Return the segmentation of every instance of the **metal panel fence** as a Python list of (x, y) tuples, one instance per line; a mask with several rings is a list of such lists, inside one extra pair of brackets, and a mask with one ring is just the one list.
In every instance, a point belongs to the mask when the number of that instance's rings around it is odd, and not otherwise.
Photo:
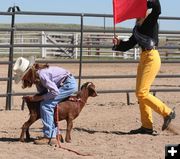
[[(12, 88), (13, 75), (12, 70), (13, 65), (14, 61), (14, 49), (35, 48), (42, 48), (40, 49), (47, 48), (74, 48), (79, 49), (79, 53), (78, 60), (73, 60), (75, 59), (61, 61), (49, 60), (38, 60), (39, 63), (43, 62), (52, 63), (79, 63), (79, 74), (75, 77), (78, 79), (79, 89), (81, 84), (81, 79), (85, 79), (98, 78), (96, 79), (105, 78), (135, 78), (135, 75), (131, 75), (105, 76), (82, 76), (82, 63), (137, 63), (137, 60), (126, 60), (122, 59), (118, 60), (117, 59), (109, 60), (83, 60), (83, 48), (96, 48), (111, 49), (112, 45), (107, 43), (106, 45), (97, 43), (93, 43), (90, 45), (84, 41), (84, 37), (86, 33), (92, 33), (96, 35), (96, 36), (102, 33), (106, 33), (113, 34), (114, 31), (113, 28), (106, 28), (106, 27), (98, 29), (90, 29), (85, 28), (84, 23), (84, 17), (99, 17), (104, 19), (108, 18), (112, 18), (112, 15), (106, 14), (88, 14), (74, 13), (40, 12), (28, 12), (20, 11), (19, 7), (15, 6), (9, 8), (7, 12), (0, 12), (0, 16), (11, 16), (11, 23), (9, 28), (0, 28), (0, 32), (10, 32), (9, 40), (9, 44), (0, 44), (0, 48), (9, 49), (9, 57), (7, 62), (0, 62), (0, 65), (4, 64), (8, 64), (8, 78), (0, 78), (0, 81), (7, 81), (7, 90), (6, 94), (0, 94), (0, 97), (6, 97), (6, 110), (11, 110), (12, 106), (12, 96), (20, 96), (29, 94), (33, 94), (33, 92), (24, 93), (18, 92), (20, 93), (13, 93)], [(74, 28), (70, 29), (62, 28), (56, 28), (30, 27), (32, 28), (24, 27), (25, 28), (16, 26), (15, 17), (19, 15), (24, 15), (47, 16), (74, 16), (79, 17), (80, 21), (79, 28), (74, 29)], [(31, 44), (24, 44), (17, 42), (15, 44), (15, 33), (24, 31), (25, 32), (32, 32), (38, 31), (43, 32), (47, 32), (74, 33), (79, 33), (79, 43), (71, 44), (57, 44), (55, 45), (43, 43), (39, 44), (35, 43)], [(127, 93), (127, 103), (129, 103), (129, 93), (136, 91), (134, 90), (128, 89), (126, 90), (98, 90), (98, 93)], [(171, 50), (176, 50), (177, 53), (180, 49), (180, 44), (176, 43), (170, 46), (160, 46), (159, 49), (169, 50), (167, 54), (170, 54)], [(180, 36), (180, 31), (160, 31), (160, 35), (170, 35), (169, 38), (177, 36), (177, 41)], [(154, 92), (173, 92), (180, 91), (180, 89), (159, 89), (151, 90)], [(169, 60), (165, 58), (162, 62), (165, 63), (180, 63), (180, 62), (177, 58)], [(180, 75), (159, 75), (158, 78), (165, 78), (163, 77), (172, 78), (179, 78)], [(161, 20), (180, 20), (180, 17), (160, 17)], [(126, 34), (131, 32), (131, 30), (119, 29), (116, 33), (126, 33)]]

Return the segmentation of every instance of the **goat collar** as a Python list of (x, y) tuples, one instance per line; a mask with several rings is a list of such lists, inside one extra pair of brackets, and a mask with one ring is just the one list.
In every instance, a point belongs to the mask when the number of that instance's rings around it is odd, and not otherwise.
[(85, 104), (86, 102), (81, 99), (83, 98), (78, 98), (75, 96), (70, 96), (68, 100), (75, 102), (80, 102)]

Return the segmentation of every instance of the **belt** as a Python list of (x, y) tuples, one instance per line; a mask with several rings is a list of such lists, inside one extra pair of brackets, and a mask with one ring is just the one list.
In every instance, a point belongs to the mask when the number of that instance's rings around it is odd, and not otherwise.
[(146, 51), (155, 50), (157, 49), (157, 46), (154, 46), (152, 49), (142, 48), (142, 51)]
[(71, 76), (73, 75), (71, 74), (66, 75), (68, 76), (63, 77), (63, 78), (60, 83), (60, 87), (64, 85), (65, 81)]

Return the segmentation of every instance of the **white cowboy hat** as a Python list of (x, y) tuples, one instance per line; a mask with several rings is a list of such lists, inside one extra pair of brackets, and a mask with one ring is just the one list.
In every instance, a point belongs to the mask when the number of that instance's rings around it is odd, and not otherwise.
[(35, 59), (33, 56), (28, 59), (21, 57), (17, 58), (16, 62), (15, 63), (13, 68), (14, 74), (14, 80), (16, 84), (19, 83), (29, 70), (34, 63), (35, 63)]

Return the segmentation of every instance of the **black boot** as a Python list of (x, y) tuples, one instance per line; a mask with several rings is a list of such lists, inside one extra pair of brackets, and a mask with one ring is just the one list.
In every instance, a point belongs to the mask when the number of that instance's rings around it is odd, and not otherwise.
[(133, 130), (132, 130), (128, 133), (133, 134), (147, 134), (152, 135), (154, 131), (152, 130), (154, 129), (143, 128), (145, 127), (140, 127), (140, 128)]
[(175, 112), (174, 108), (175, 109), (174, 107), (173, 110), (169, 115), (164, 118), (164, 122), (162, 126), (162, 131), (163, 131), (168, 128), (169, 125), (172, 119), (175, 119), (176, 115)]

